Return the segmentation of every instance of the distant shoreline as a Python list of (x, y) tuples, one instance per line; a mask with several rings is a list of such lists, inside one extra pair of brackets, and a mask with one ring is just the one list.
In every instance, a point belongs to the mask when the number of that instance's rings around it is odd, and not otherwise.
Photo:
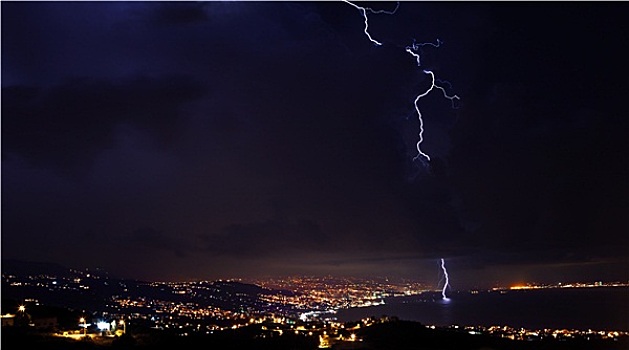
[(591, 288), (555, 288), (527, 289), (454, 292), (450, 295), (450, 302), (446, 303), (441, 300), (441, 295), (435, 292), (425, 293), (421, 295), (393, 297), (385, 299), (385, 304), (376, 306), (338, 310), (336, 315), (339, 321), (345, 322), (372, 316), (392, 316), (404, 320), (420, 322), (427, 325), (446, 326), (455, 324), (469, 326), (486, 326), (499, 325), (538, 329), (550, 328), (567, 329), (629, 331), (629, 316), (625, 310), (629, 310), (629, 286), (602, 286)]

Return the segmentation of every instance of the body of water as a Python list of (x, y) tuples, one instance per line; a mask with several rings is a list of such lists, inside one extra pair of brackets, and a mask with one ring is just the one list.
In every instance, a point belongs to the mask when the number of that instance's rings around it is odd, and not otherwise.
[(395, 316), (402, 320), (417, 321), (427, 325), (447, 326), (452, 325), (481, 325), (485, 326), (502, 325), (532, 329), (551, 328), (555, 329), (608, 330), (629, 331), (629, 287), (601, 287), (597, 288), (575, 288), (480, 292), (476, 294), (465, 292), (451, 293), (449, 301), (441, 300), (440, 293), (426, 293), (415, 296), (390, 298), (386, 300), (386, 304), (372, 307), (356, 308), (338, 311), (337, 316), (339, 321), (353, 321), (372, 316)]

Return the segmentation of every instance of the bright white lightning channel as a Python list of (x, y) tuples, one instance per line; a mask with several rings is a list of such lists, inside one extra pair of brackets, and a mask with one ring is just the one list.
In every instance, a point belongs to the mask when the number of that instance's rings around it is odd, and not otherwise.
[(431, 79), (431, 86), (427, 90), (416, 97), (414, 103), (415, 109), (417, 113), (418, 117), (419, 125), (418, 142), (416, 143), (416, 147), (418, 154), (412, 160), (417, 160), (421, 156), (425, 157), (429, 161), (431, 160), (429, 155), (425, 153), (421, 150), (421, 145), (423, 141), (423, 132), (424, 132), (422, 115), (418, 104), (420, 99), (428, 95), (434, 88), (441, 90), (445, 98), (450, 99), (454, 104), (454, 99), (459, 100), (460, 98), (456, 95), (449, 96), (444, 88), (440, 86), (435, 83), (436, 80), (433, 72), (428, 70), (424, 70), (423, 73), (430, 75)]
[(445, 281), (441, 294), (442, 294), (442, 298), (444, 301), (448, 301), (450, 300), (446, 295), (446, 290), (449, 286), (449, 276), (445, 266), (445, 261), (442, 257), (441, 259), (441, 267), (443, 271), (445, 279)]
[(438, 39), (436, 43), (426, 42), (428, 43), (418, 43), (414, 42), (411, 46), (406, 46), (405, 51), (415, 57), (418, 66), (421, 66), (421, 58), (419, 54), (416, 52), (418, 51), (424, 46), (432, 46), (438, 49), (443, 42)]
[[(429, 161), (431, 160), (430, 156), (421, 150), (421, 145), (423, 142), (424, 125), (422, 115), (418, 105), (420, 99), (428, 95), (434, 88), (441, 90), (445, 98), (449, 99), (452, 103), (454, 108), (454, 100), (460, 100), (460, 98), (456, 95), (449, 96), (443, 87), (435, 83), (437, 80), (433, 72), (428, 70), (423, 70), (423, 72), (431, 77), (431, 85), (427, 90), (416, 97), (414, 103), (415, 109), (417, 113), (419, 124), (418, 142), (416, 144), (417, 154), (413, 159), (413, 161), (417, 160), (420, 156)], [(360, 11), (364, 19), (365, 26), (364, 28), (364, 32), (368, 39), (376, 45), (380, 46), (384, 44), (376, 40), (370, 35), (367, 12), (375, 14), (394, 14), (399, 7), (399, 1), (394, 11), (376, 10), (359, 6), (347, 0), (342, 0)], [(412, 45), (405, 47), (405, 51), (414, 57), (418, 66), (421, 66), (421, 58), (419, 53), (422, 47), (427, 46), (432, 46), (438, 49), (443, 42), (437, 39), (436, 43), (426, 42), (428, 43), (419, 43), (413, 42)]]
[(399, 2), (397, 2), (397, 6), (393, 11), (379, 10), (374, 10), (370, 8), (361, 7), (351, 2), (346, 0), (341, 0), (358, 9), (361, 12), (364, 19), (365, 29), (364, 27), (364, 32), (368, 39), (376, 45), (380, 46), (382, 43), (372, 38), (369, 32), (369, 28), (367, 12), (368, 11), (374, 14), (387, 14), (391, 15), (395, 13), (399, 7)]

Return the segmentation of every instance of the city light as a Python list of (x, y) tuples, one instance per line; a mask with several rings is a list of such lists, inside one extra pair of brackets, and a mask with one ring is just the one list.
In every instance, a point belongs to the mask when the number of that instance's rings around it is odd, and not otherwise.
[(110, 328), (110, 323), (108, 322), (103, 321), (99, 321), (96, 325), (97, 325), (97, 328), (101, 331), (109, 330)]
[(86, 335), (87, 335), (87, 327), (92, 324), (85, 323), (87, 322), (87, 321), (85, 317), (81, 317), (79, 320), (80, 324), (79, 326), (83, 328), (83, 334)]
[[(115, 312), (102, 312), (98, 323), (94, 326), (101, 334), (87, 334), (90, 316), (85, 315), (79, 319), (81, 331), (60, 336), (78, 339), (87, 336), (94, 338), (119, 336), (126, 332), (126, 324), (135, 320), (157, 330), (171, 330), (182, 336), (197, 334), (213, 334), (227, 329), (234, 330), (254, 324), (261, 324), (261, 332), (269, 331), (277, 335), (292, 334), (319, 339), (321, 347), (331, 347), (342, 342), (361, 342), (360, 335), (353, 332), (379, 323), (396, 321), (388, 318), (368, 318), (352, 324), (337, 321), (337, 317), (341, 310), (381, 305), (389, 298), (416, 296), (427, 302), (443, 302), (444, 289), (404, 279), (378, 278), (293, 276), (246, 281), (238, 280), (183, 282), (138, 282), (137, 286), (147, 291), (146, 295), (112, 294), (109, 299), (109, 305)], [(510, 328), (509, 326), (491, 327), (479, 325), (463, 325), (458, 328), (451, 326), (452, 330), (462, 331), (470, 335), (488, 335), (515, 340), (568, 339), (615, 339), (629, 335), (619, 330), (596, 331)], [(551, 284), (540, 284), (520, 282), (511, 286), (483, 290), (469, 290), (470, 294), (475, 295), (497, 291), (501, 293), (518, 293), (520, 289), (566, 288), (606, 288), (629, 287), (629, 282), (566, 282)], [(59, 291), (72, 290), (80, 285), (89, 284), (91, 278), (85, 278), (78, 281), (74, 278), (63, 279), (56, 278), (57, 284), (51, 284), (48, 276), (31, 276), (16, 281), (16, 277), (4, 276), (9, 283), (18, 282), (23, 286)], [(233, 301), (238, 308), (212, 306), (204, 300)], [(241, 289), (241, 284), (255, 286), (266, 292), (247, 294)], [(162, 298), (164, 293), (178, 295), (176, 299)], [(121, 290), (129, 288), (132, 282), (120, 283)], [(184, 301), (178, 299), (181, 294), (183, 290), (188, 299)], [(432, 325), (428, 329), (450, 329)], [(26, 307), (22, 305), (17, 308), (20, 312), (25, 312)], [(440, 267), (445, 269), (445, 259), (440, 262)], [(38, 305), (37, 299), (29, 299), (33, 304)], [(445, 278), (446, 271), (440, 270)]]

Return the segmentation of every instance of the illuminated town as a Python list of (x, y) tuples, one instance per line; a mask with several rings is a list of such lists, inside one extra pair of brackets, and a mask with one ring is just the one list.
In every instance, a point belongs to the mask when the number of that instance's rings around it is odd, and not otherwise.
[[(143, 282), (113, 279), (104, 274), (71, 270), (71, 277), (44, 274), (21, 277), (10, 274), (2, 274), (4, 293), (23, 296), (18, 309), (2, 316), (3, 327), (14, 325), (32, 309), (45, 304), (46, 295), (56, 294), (101, 297), (100, 302), (92, 302), (88, 305), (67, 305), (75, 309), (85, 310), (73, 325), (63, 327), (53, 318), (42, 319), (29, 318), (29, 326), (53, 331), (56, 336), (79, 339), (83, 337), (98, 338), (105, 342), (125, 333), (127, 329), (148, 329), (164, 331), (180, 336), (209, 335), (219, 332), (254, 327), (259, 338), (274, 337), (289, 333), (318, 340), (320, 348), (330, 347), (334, 344), (363, 341), (358, 330), (378, 324), (397, 321), (395, 317), (369, 317), (356, 322), (339, 322), (335, 316), (337, 310), (385, 304), (387, 298), (436, 293), (435, 289), (417, 282), (374, 279), (319, 277), (293, 277), (245, 281), (239, 280), (199, 281), (191, 282)], [(629, 338), (629, 332), (614, 330), (526, 329), (506, 326), (454, 325), (447, 326), (425, 325), (427, 329), (496, 337), (510, 340), (579, 339), (617, 340)], [(486, 292), (541, 288), (628, 287), (627, 283), (606, 283), (598, 282), (549, 285), (532, 284), (493, 289)], [(475, 295), (479, 291), (468, 291)]]
[(284, 290), (291, 291), (290, 295), (271, 295), (262, 297), (266, 302), (290, 305), (295, 308), (312, 314), (330, 312), (343, 308), (366, 307), (384, 304), (385, 298), (403, 296), (419, 295), (432, 289), (420, 283), (409, 281), (393, 282), (386, 279), (377, 280), (373, 279), (341, 278), (325, 277), (291, 277), (283, 279), (272, 279), (253, 280), (249, 282), (271, 290)]
[(605, 282), (599, 281), (592, 283), (581, 283), (577, 282), (573, 283), (567, 283), (545, 284), (537, 284), (533, 283), (521, 284), (516, 285), (506, 288), (493, 288), (493, 290), (506, 290), (504, 289), (516, 290), (546, 289), (567, 288), (586, 288), (609, 287), (625, 287), (629, 286), (629, 283), (615, 282)]

